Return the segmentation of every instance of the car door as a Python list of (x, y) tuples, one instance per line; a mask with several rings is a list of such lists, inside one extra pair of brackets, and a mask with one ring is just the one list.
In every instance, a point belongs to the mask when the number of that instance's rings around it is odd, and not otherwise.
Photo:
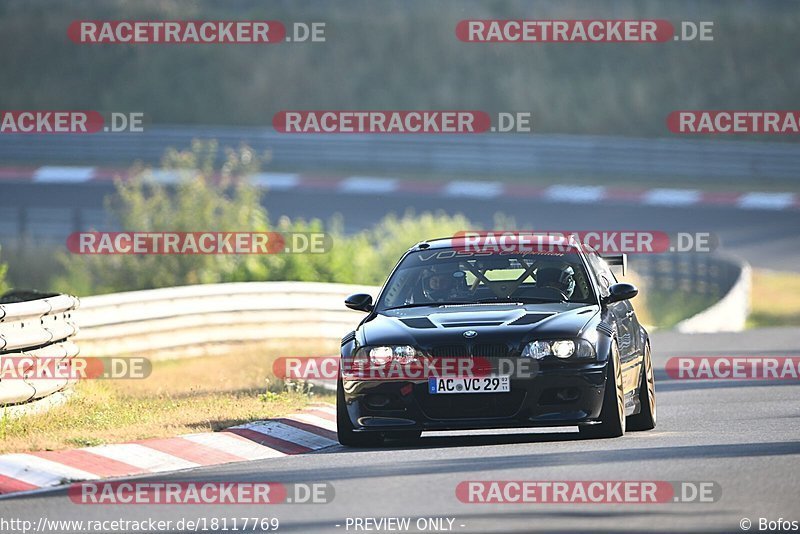
[[(627, 393), (636, 389), (639, 381), (641, 360), (639, 347), (638, 334), (639, 329), (636, 320), (632, 304), (628, 301), (621, 301), (607, 305), (614, 321), (620, 357), (624, 391)], [(607, 296), (611, 285), (618, 281), (609, 267), (593, 250), (588, 255), (596, 276), (601, 296)]]

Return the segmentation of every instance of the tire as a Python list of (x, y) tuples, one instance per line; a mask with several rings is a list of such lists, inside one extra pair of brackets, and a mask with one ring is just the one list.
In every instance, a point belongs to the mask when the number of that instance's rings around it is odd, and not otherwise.
[(655, 428), (657, 421), (657, 415), (654, 372), (651, 357), (649, 343), (645, 348), (645, 352), (643, 361), (642, 376), (639, 391), (640, 413), (628, 417), (627, 428), (636, 431), (645, 431)]
[(608, 372), (600, 416), (599, 424), (579, 427), (580, 434), (587, 438), (614, 438), (624, 435), (626, 428), (626, 421), (620, 359), (616, 340), (613, 340), (608, 366)]
[(341, 445), (351, 447), (371, 447), (380, 445), (383, 437), (378, 433), (356, 432), (349, 417), (345, 400), (342, 381), (340, 377), (337, 383), (337, 400), (336, 404), (337, 420), (337, 439)]

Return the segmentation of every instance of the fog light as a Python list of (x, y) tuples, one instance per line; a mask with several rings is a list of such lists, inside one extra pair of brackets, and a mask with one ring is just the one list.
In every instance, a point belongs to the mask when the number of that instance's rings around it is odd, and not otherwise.
[(565, 402), (571, 402), (577, 399), (579, 395), (579, 391), (575, 388), (563, 388), (558, 390), (556, 394), (556, 398), (560, 401)]
[(381, 408), (385, 407), (391, 402), (388, 396), (377, 394), (370, 394), (365, 397), (365, 403), (371, 408)]

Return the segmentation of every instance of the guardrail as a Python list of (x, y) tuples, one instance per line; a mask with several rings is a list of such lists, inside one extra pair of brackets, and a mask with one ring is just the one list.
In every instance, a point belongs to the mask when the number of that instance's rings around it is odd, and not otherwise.
[(357, 324), (364, 314), (344, 308), (343, 301), (347, 295), (359, 292), (377, 292), (377, 288), (352, 285), (305, 282), (245, 282), (178, 287), (95, 296), (82, 299), (79, 321), (81, 332), (77, 339), (85, 356), (119, 356), (148, 353), (153, 359), (190, 356), (205, 353), (217, 346), (251, 342), (298, 340), (338, 340)]
[(219, 140), (220, 149), (245, 143), (260, 152), (270, 151), (274, 167), (282, 169), (329, 172), (333, 169), (358, 170), (364, 172), (442, 172), (488, 176), (500, 174), (532, 176), (577, 175), (592, 177), (635, 177), (637, 181), (661, 184), (664, 178), (687, 177), (710, 179), (796, 178), (796, 170), (800, 165), (800, 145), (789, 143), (689, 138), (632, 138), (613, 136), (525, 134), (437, 135), (345, 134), (280, 134), (270, 128), (206, 126), (151, 126), (143, 133), (99, 133), (88, 135), (5, 134), (0, 139), (0, 160), (12, 162), (92, 165), (126, 165), (139, 161), (155, 165), (160, 162), (166, 147), (188, 149), (193, 139)]
[(0, 406), (26, 403), (49, 396), (68, 387), (71, 383), (67, 379), (35, 377), (32, 370), (40, 358), (57, 359), (69, 359), (77, 355), (78, 347), (69, 339), (78, 331), (71, 314), (79, 305), (78, 299), (72, 296), (55, 294), (47, 295), (31, 293), (11, 292), (0, 297), (0, 368), (5, 369), (3, 363), (16, 366), (25, 361), (24, 367), (17, 370), (22, 378), (0, 379)]

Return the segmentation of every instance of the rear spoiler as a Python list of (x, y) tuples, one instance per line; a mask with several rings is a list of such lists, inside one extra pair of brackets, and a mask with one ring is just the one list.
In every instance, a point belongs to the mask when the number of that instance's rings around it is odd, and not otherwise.
[(625, 276), (627, 272), (627, 254), (622, 254), (602, 255), (601, 257), (605, 260), (608, 265), (613, 266), (622, 266), (622, 275)]

